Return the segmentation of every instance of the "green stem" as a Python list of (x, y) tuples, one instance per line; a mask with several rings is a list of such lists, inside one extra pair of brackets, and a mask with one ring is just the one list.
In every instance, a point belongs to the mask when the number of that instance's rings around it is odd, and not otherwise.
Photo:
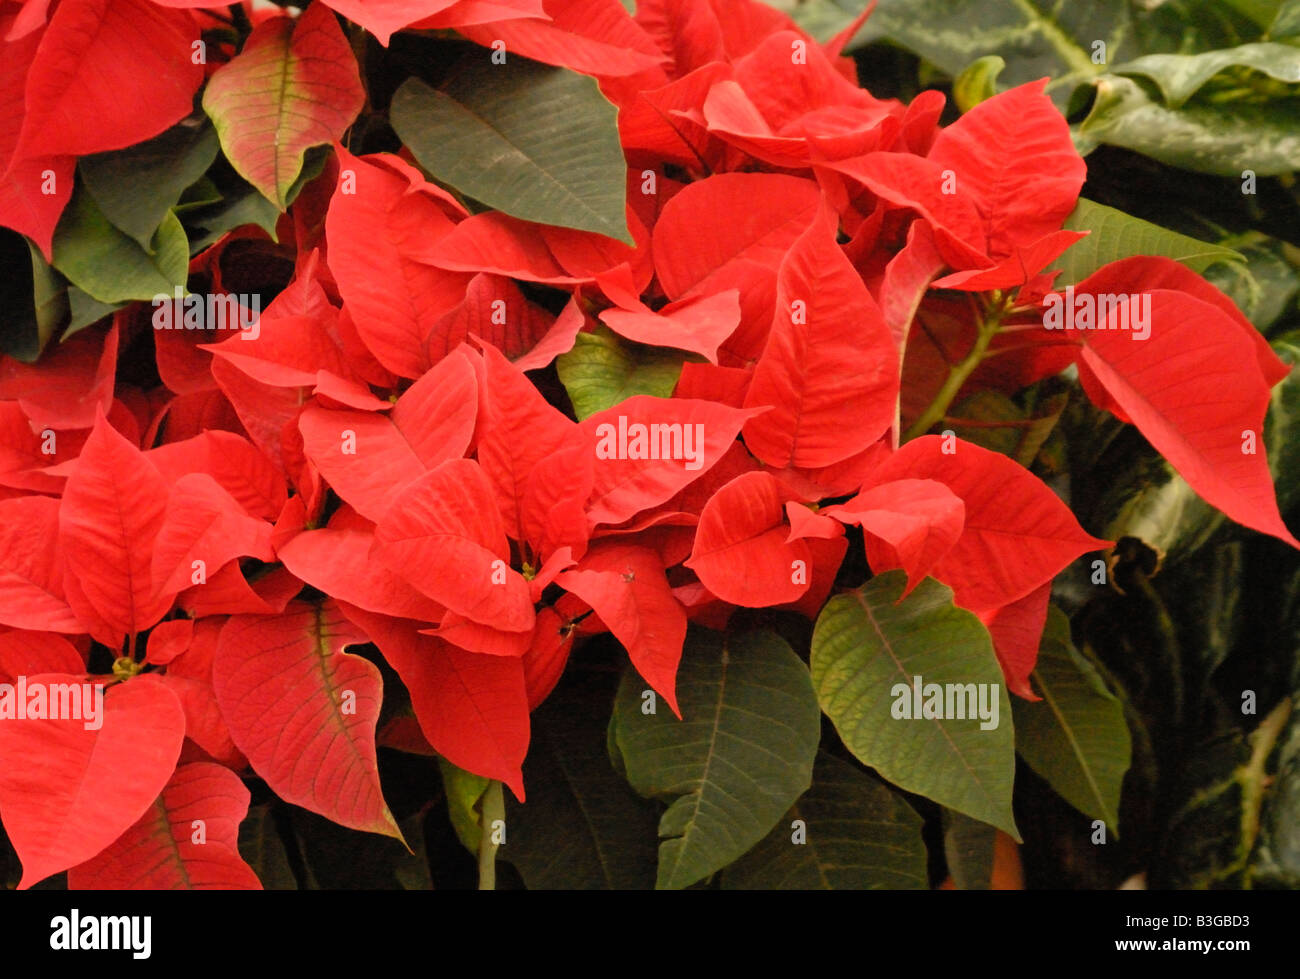
[(492, 840), (494, 824), (499, 822), (504, 825), (504, 801), (502, 783), (494, 780), (490, 782), (482, 797), (481, 806), (481, 831), (478, 857), (479, 881), (479, 890), (495, 890), (495, 874), (496, 852), (499, 846)]
[(923, 435), (934, 425), (943, 419), (962, 387), (984, 358), (993, 339), (998, 331), (1005, 310), (999, 305), (990, 311), (984, 322), (980, 324), (979, 331), (974, 344), (965, 358), (950, 368), (948, 377), (930, 405), (905, 433), (904, 440), (909, 440)]
[(1250, 735), (1251, 758), (1239, 771), (1239, 781), (1242, 786), (1242, 798), (1244, 851), (1248, 854), (1252, 851), (1258, 834), (1264, 791), (1270, 781), (1267, 771), (1267, 762), (1274, 746), (1282, 733), (1292, 709), (1291, 698), (1284, 698)]

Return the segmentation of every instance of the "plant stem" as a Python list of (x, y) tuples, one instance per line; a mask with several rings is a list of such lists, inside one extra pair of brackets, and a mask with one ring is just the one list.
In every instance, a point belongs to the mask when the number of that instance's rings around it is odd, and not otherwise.
[(1249, 737), (1251, 748), (1251, 756), (1248, 762), (1239, 769), (1238, 779), (1242, 786), (1243, 806), (1242, 832), (1247, 852), (1251, 850), (1259, 831), (1260, 815), (1264, 792), (1270, 780), (1267, 771), (1267, 762), (1278, 739), (1284, 730), (1292, 709), (1291, 698), (1283, 699), (1266, 717)]
[(910, 440), (924, 434), (935, 424), (943, 419), (962, 387), (984, 358), (991, 342), (998, 331), (1004, 308), (1000, 305), (992, 309), (980, 326), (975, 342), (970, 351), (962, 361), (950, 367), (948, 377), (930, 405), (905, 433), (904, 440)]
[(496, 853), (498, 846), (493, 840), (494, 826), (498, 821), (504, 826), (504, 801), (501, 781), (492, 780), (482, 796), (481, 807), (481, 831), (478, 857), (479, 883), (479, 890), (495, 890), (495, 873)]

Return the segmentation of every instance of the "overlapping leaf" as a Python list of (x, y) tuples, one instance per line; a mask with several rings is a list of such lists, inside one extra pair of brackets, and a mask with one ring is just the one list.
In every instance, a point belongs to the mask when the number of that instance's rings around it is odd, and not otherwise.
[[(106, 693), (101, 727), (93, 730), (83, 718), (6, 720), (0, 724), (0, 757), (26, 760), (25, 764), (7, 764), (0, 768), (0, 814), (8, 836), (23, 863), (23, 889), (98, 855), (147, 811), (172, 776), (185, 732), (185, 717), (174, 695), (155, 677), (142, 676)], [(90, 683), (84, 675), (46, 674), (27, 678), (29, 684), (57, 685)]]
[(222, 630), (212, 669), (213, 687), (236, 745), (279, 796), (352, 828), (402, 838), (379, 785), (374, 736), (383, 687), (377, 667), (343, 648), (367, 639), (330, 603), (318, 607), (294, 602), (279, 616), (233, 616)]
[(212, 76), (204, 92), (203, 107), (215, 124), (225, 154), (239, 173), (282, 210), (287, 206), (290, 189), (298, 178), (306, 149), (339, 140), (366, 102), (352, 51), (329, 8), (323, 4), (307, 8), (297, 19), (278, 17), (262, 22), (245, 43), (240, 53)]
[(681, 721), (666, 712), (645, 712), (641, 684), (626, 673), (616, 701), (611, 733), (631, 785), (641, 794), (670, 803), (659, 824), (660, 842), (657, 888), (684, 888), (722, 868), (763, 838), (810, 783), (819, 734), (818, 711), (805, 666), (782, 639), (768, 632), (732, 638), (701, 634), (690, 642), (680, 673)]
[(594, 81), (567, 71), (516, 60), (497, 67), (484, 57), (466, 63), (444, 88), (438, 91), (413, 78), (396, 93), (391, 111), (394, 127), (430, 173), (472, 197), (517, 218), (600, 233), (630, 243), (625, 220), (625, 166), (618, 140), (613, 107), (605, 101)]
[(167, 889), (261, 889), (261, 882), (237, 851), (238, 827), (248, 810), (249, 792), (233, 772), (216, 764), (194, 763), (179, 767), (149, 811), (106, 850), (69, 871), (69, 888), (78, 890)]
[[(819, 701), (853, 754), (894, 784), (1018, 835), (1010, 806), (1014, 771), (1014, 736), (1010, 705), (987, 631), (973, 615), (954, 606), (950, 590), (930, 580), (902, 599), (903, 575), (892, 573), (873, 578), (864, 588), (832, 598), (819, 617), (813, 638), (811, 672)], [(938, 702), (928, 701), (927, 685), (938, 689)]]

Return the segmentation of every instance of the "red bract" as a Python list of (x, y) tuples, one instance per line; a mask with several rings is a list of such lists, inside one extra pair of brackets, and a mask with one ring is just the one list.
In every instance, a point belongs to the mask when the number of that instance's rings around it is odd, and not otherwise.
[[(180, 766), (149, 811), (108, 849), (69, 871), (69, 886), (74, 889), (262, 889), (256, 875), (237, 851), (238, 826), (248, 811), (249, 791), (232, 771), (215, 764), (195, 763)], [(202, 834), (196, 833), (196, 826), (202, 826)]]
[[(7, 758), (42, 758), (39, 766), (6, 765), (0, 776), (0, 805), (6, 830), (24, 862), (23, 888), (102, 853), (152, 805), (173, 774), (186, 728), (185, 716), (177, 699), (157, 678), (146, 676), (108, 691), (103, 701), (102, 728), (89, 730), (81, 718), (7, 720), (0, 725), (0, 749)], [(29, 684), (83, 684), (85, 676), (47, 673), (28, 677)]]
[[(399, 746), (433, 753), (524, 798), (532, 713), (553, 691), (576, 644), (603, 632), (675, 714), (690, 701), (679, 682), (688, 625), (724, 626), (737, 607), (813, 617), (860, 569), (907, 572), (905, 599), (929, 576), (987, 628), (1008, 688), (1028, 700), (1053, 579), (1080, 556), (1108, 548), (1030, 468), (952, 433), (952, 406), (985, 385), (1012, 393), (1074, 364), (1087, 397), (1136, 427), (1204, 499), (1239, 523), (1299, 547), (1280, 516), (1261, 440), (1265, 411), (1285, 366), (1224, 294), (1172, 259), (1133, 257), (1101, 267), (1066, 296), (1106, 310), (1087, 329), (1053, 330), (1060, 301), (1045, 270), (1083, 235), (1065, 228), (1087, 171), (1041, 81), (1008, 90), (941, 128), (942, 97), (927, 91), (907, 106), (863, 91), (838, 39), (821, 46), (777, 11), (747, 0), (642, 0), (633, 17), (615, 0), (326, 0), (297, 17), (263, 17), (236, 51), (216, 43), (202, 99), (227, 158), (177, 211), (204, 215), (186, 278), (195, 295), (271, 296), (253, 331), (206, 320), (185, 333), (151, 327), (143, 292), (29, 363), (0, 360), (0, 678), (107, 687), (102, 726), (0, 715), (0, 819), (23, 864), (23, 888), (65, 870), (73, 887), (258, 887), (235, 845), (253, 774), (284, 800), (357, 830), (403, 839), (381, 785), (376, 733), (386, 692), (406, 686)], [(139, 145), (190, 114), (206, 71), (190, 50), (213, 25), (185, 0), (58, 0), (0, 12), (0, 221), (49, 257), (79, 157)], [(579, 170), (628, 223), (625, 240), (487, 210), (397, 145), (351, 53), (364, 48), (363, 28), (386, 47), (399, 30), (458, 30), (485, 59), (502, 51), (591, 76), (572, 91), (600, 100), (623, 155), (594, 176), (580, 148), (558, 165), (503, 148), (498, 165), (567, 201)], [(439, 93), (439, 106), (464, 126), (519, 125)], [(1137, 338), (1112, 293), (1150, 300), (1149, 337)], [(229, 211), (202, 211), (233, 170), (248, 181)], [(187, 826), (207, 821), (207, 850), (192, 843)], [(134, 245), (102, 219), (118, 251)], [(161, 276), (166, 256), (141, 251)]]
[(203, 79), (202, 61), (192, 56), (200, 34), (190, 14), (153, 5), (144, 0), (68, 0), (59, 4), (44, 31), (26, 78), (22, 129), (14, 153), (15, 160), (62, 155), (81, 155), (126, 147), (156, 135), (191, 112), (191, 99)]
[(212, 663), (212, 687), (233, 739), (253, 767), (282, 798), (318, 812), (346, 826), (401, 838), (400, 831), (381, 796), (373, 736), (383, 692), (378, 667), (342, 650), (366, 639), (331, 603), (315, 607), (293, 602), (283, 614), (274, 616), (234, 616), (222, 628)]

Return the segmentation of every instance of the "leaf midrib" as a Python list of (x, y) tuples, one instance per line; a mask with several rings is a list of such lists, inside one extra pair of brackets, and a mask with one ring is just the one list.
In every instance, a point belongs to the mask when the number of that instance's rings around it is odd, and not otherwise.
[[(539, 173), (570, 202), (591, 217), (599, 226), (608, 228), (609, 224), (606, 218), (595, 210), (580, 196), (564, 184), (536, 159), (478, 111), (467, 104), (444, 91), (430, 90), (445, 98), (463, 111), (487, 130), (494, 134), (531, 168)], [(617, 240), (617, 235), (607, 235)]]
[(668, 881), (675, 881), (688, 845), (688, 840), (695, 828), (704, 794), (709, 785), (709, 774), (715, 753), (720, 722), (725, 697), (729, 658), (726, 642), (722, 643), (718, 687), (717, 702), (706, 755), (704, 769), (700, 777), (699, 790), (691, 793), (691, 812), (684, 829), (677, 839), (681, 840), (681, 846), (677, 847), (675, 859), (667, 876)]
[(1087, 781), (1089, 788), (1107, 821), (1113, 825), (1117, 820), (1107, 804), (1098, 783), (1093, 775), (1091, 766), (1085, 756), (1081, 745), (1075, 736), (1073, 728), (1064, 714), (1051, 690), (1051, 685), (1039, 670), (1034, 670), (1033, 675), (1042, 691), (1042, 696), (1057, 721), (1069, 744)]
[[(991, 808), (995, 811), (1001, 811), (1001, 807), (991, 794), (944, 726), (941, 718), (929, 718), (943, 735), (952, 750), (960, 760), (975, 784), (984, 795)], [(878, 636), (883, 648), (895, 665), (899, 674), (906, 678), (907, 672), (889, 640), (881, 628), (861, 591), (853, 591), (853, 597), (861, 606), (871, 626)]]

